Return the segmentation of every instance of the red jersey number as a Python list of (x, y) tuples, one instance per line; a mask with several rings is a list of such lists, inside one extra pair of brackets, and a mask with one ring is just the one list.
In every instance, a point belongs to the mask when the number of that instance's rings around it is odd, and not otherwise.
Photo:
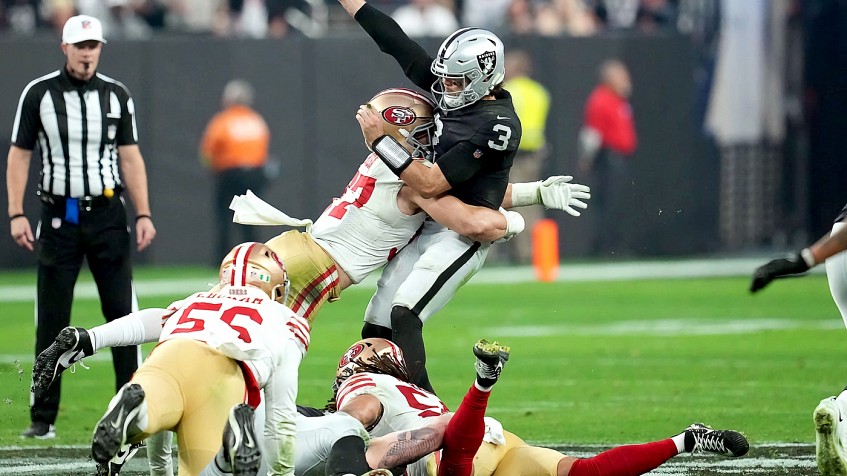
[(331, 208), (328, 215), (337, 219), (341, 219), (346, 213), (349, 205), (360, 208), (366, 204), (370, 198), (375, 188), (376, 179), (357, 172), (355, 176), (347, 186), (344, 194)]
[[(223, 305), (221, 303), (199, 302), (194, 302), (185, 308), (177, 322), (176, 326), (184, 324), (190, 324), (190, 327), (177, 327), (170, 334), (188, 333), (202, 331), (206, 328), (203, 318), (190, 317), (190, 313), (194, 311), (205, 311), (218, 312)], [(238, 338), (247, 343), (251, 343), (252, 339), (248, 331), (245, 327), (233, 324), (233, 321), (239, 316), (244, 316), (257, 324), (261, 324), (263, 320), (257, 309), (241, 306), (237, 306), (227, 309), (217, 317), (238, 333)]]
[(412, 387), (403, 385), (397, 385), (398, 391), (405, 397), (407, 402), (410, 407), (421, 411), (418, 415), (423, 418), (437, 416), (441, 415), (447, 411), (447, 409), (442, 402), (438, 401), (434, 396)]

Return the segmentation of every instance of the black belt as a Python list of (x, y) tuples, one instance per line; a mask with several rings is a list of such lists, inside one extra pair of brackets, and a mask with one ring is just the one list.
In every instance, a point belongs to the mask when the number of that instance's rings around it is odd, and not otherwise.
[[(122, 189), (121, 187), (115, 187), (113, 196), (107, 197), (106, 195), (77, 197), (79, 210), (86, 211), (107, 207), (113, 199), (118, 199)], [(37, 191), (38, 195), (43, 203), (52, 207), (63, 208), (66, 206), (66, 196), (57, 195), (42, 191)]]

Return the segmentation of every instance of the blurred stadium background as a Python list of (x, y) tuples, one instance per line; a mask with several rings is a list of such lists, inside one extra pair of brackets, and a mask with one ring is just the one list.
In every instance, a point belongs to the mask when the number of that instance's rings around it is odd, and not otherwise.
[[(696, 419), (744, 430), (754, 443), (802, 444), (799, 467), (783, 462), (766, 471), (712, 468), (701, 474), (814, 474), (808, 446), (815, 439), (810, 414), (818, 400), (844, 387), (844, 330), (822, 276), (780, 282), (754, 299), (746, 295), (747, 275), (764, 258), (804, 246), (825, 232), (845, 202), (847, 78), (847, 3), (829, 0), (445, 0), (461, 23), (480, 7), (491, 13), (482, 25), (499, 33), (508, 47), (529, 50), (535, 64), (535, 78), (549, 88), (553, 101), (546, 134), (553, 151), (543, 175), (576, 172), (576, 141), (585, 103), (603, 59), (620, 58), (631, 69), (639, 147), (632, 159), (630, 194), (618, 223), (597, 222), (589, 210), (579, 220), (549, 213), (559, 223), (562, 266), (557, 283), (534, 283), (531, 269), (491, 265), (428, 326), (427, 337), (435, 381), (453, 407), (469, 382), (470, 368), (454, 364), (467, 358), (469, 343), (482, 336), (507, 338), (517, 351), (491, 410), (518, 433), (540, 443), (613, 444), (666, 437)], [(247, 78), (256, 88), (257, 108), (269, 121), (277, 171), (264, 197), (293, 216), (315, 218), (343, 188), (366, 153), (354, 116), (355, 109), (382, 87), (411, 86), (391, 58), (378, 53), (373, 44), (332, 0), (5, 0), (0, 7), (0, 149), (7, 150), (16, 103), (27, 82), (62, 65), (57, 30), (74, 11), (104, 18), (109, 30), (99, 71), (121, 79), (134, 95), (158, 236), (151, 248), (136, 257), (142, 306), (163, 306), (212, 281), (212, 178), (197, 160), (197, 144), (207, 119), (217, 110), (221, 88), (233, 77)], [(21, 445), (17, 433), (26, 426), (35, 258), (8, 238), (0, 240), (0, 298), (4, 321), (0, 369), (0, 446)], [(350, 290), (319, 319), (301, 393), (309, 404), (322, 404), (337, 355), (357, 334), (370, 287)], [(57, 439), (42, 445), (82, 445), (112, 392), (109, 363), (93, 359), (92, 370), (68, 377)], [(612, 225), (628, 238), (622, 253), (591, 253), (591, 236)], [(84, 296), (75, 302), (74, 325), (100, 324), (97, 301)], [(26, 206), (31, 219), (38, 206), (32, 185), (38, 160), (34, 160)], [(375, 5), (389, 12), (410, 2), (402, 0), (374, 0)], [(529, 27), (514, 16), (523, 5), (532, 13)], [(718, 81), (716, 72), (723, 59), (730, 73), (726, 81)], [(612, 273), (614, 280), (584, 280), (595, 274)], [(420, 40), (433, 53), (440, 37)], [(725, 263), (734, 264), (714, 277), (708, 270)], [(707, 127), (710, 110), (724, 128)], [(715, 112), (715, 103), (736, 105)], [(696, 272), (674, 274), (680, 265)], [(281, 231), (266, 228), (264, 238)]]

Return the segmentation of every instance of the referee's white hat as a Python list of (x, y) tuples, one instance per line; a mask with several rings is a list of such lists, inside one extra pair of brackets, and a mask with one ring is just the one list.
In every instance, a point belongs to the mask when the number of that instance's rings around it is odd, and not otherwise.
[(102, 24), (98, 19), (91, 16), (83, 15), (78, 15), (72, 17), (67, 20), (63, 28), (62, 38), (62, 42), (66, 44), (74, 44), (85, 41), (91, 40), (95, 40), (103, 43), (107, 43), (103, 36)]

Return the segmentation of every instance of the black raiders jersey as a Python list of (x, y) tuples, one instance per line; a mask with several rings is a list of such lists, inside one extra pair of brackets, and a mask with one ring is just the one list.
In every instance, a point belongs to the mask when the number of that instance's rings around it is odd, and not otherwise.
[[(434, 137), (434, 160), (452, 186), (450, 193), (466, 203), (496, 209), (500, 206), (508, 184), (510, 170), (520, 142), (522, 128), (508, 92), (503, 91), (493, 100), (481, 100), (467, 107), (445, 113), (437, 109), (435, 116), (436, 127)], [(464, 142), (469, 142), (473, 147), (463, 146), (459, 154), (449, 152)]]
[[(493, 100), (480, 100), (473, 104), (457, 110), (446, 112), (436, 109), (435, 155), (434, 159), (452, 187), (449, 193), (466, 203), (496, 209), (500, 206), (508, 183), (509, 172), (521, 138), (521, 126), (508, 92), (501, 90)], [(367, 3), (354, 15), (356, 20), (378, 45), (381, 51), (392, 56), (402, 68), (406, 77), (428, 93), (437, 78), (430, 70), (433, 59), (421, 46), (407, 36), (392, 18)]]
[(838, 216), (836, 218), (834, 222), (835, 223), (844, 222), (842, 221), (847, 221), (847, 205), (845, 205), (842, 209)]

